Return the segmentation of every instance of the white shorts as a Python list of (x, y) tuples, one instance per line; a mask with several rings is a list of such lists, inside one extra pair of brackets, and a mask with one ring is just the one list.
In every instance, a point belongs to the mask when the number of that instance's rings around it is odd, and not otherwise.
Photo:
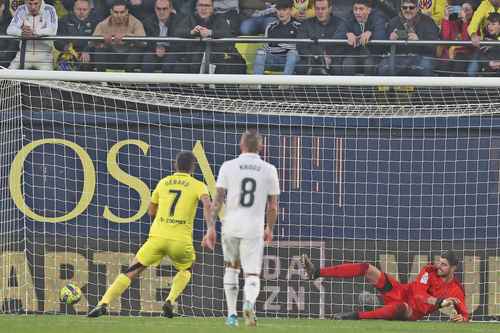
[(224, 261), (231, 263), (240, 262), (244, 273), (247, 274), (255, 274), (260, 275), (262, 267), (262, 262), (264, 246), (264, 242), (263, 237), (259, 237), (250, 239), (246, 239), (237, 237), (226, 236), (223, 234), (221, 239), (223, 251)]

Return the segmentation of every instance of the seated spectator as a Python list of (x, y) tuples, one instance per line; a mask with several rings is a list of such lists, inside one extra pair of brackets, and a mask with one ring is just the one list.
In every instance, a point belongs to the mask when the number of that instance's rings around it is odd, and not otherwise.
[[(335, 66), (334, 61), (338, 58), (334, 58), (335, 50), (339, 46), (335, 45), (321, 44), (299, 44), (298, 49), (301, 60), (296, 70), (298, 74), (305, 75), (327, 75), (335, 72)], [(332, 15), (332, 0), (316, 0), (314, 5), (315, 7), (315, 17), (305, 20), (299, 28), (298, 38), (303, 39), (333, 39), (339, 26), (344, 21), (339, 17)]]
[[(213, 72), (223, 74), (246, 74), (246, 66), (245, 62), (234, 46), (234, 43), (221, 43), (211, 44), (211, 52), (207, 53), (205, 43), (189, 43), (189, 52), (186, 56), (190, 73), (206, 73), (206, 69), (209, 68), (209, 73)], [(196, 9), (196, 14), (185, 17), (181, 23), (178, 31), (179, 37), (192, 38), (224, 38), (233, 37), (229, 24), (223, 16), (214, 14), (213, 0), (197, 0)]]
[[(296, 65), (299, 60), (299, 56), (295, 44), (291, 44), (279, 42), (270, 42), (262, 49), (257, 50), (254, 66), (254, 74), (264, 74), (265, 69), (283, 69), (283, 74), (288, 75), (294, 74)], [(266, 29), (265, 38), (280, 38), (282, 39), (297, 38), (299, 26), (302, 24), (291, 17), (292, 8), (293, 4), (292, 0), (278, 0), (276, 3), (278, 21), (272, 22)]]
[(220, 15), (224, 17), (229, 23), (231, 31), (234, 36), (240, 35), (240, 26), (242, 21), (242, 17), (240, 16), (239, 9), (239, 0), (213, 0), (214, 8), (214, 12), (216, 15)]
[(487, 23), (487, 19), (490, 13), (500, 13), (500, 0), (483, 0), (479, 6), (476, 10), (469, 24), (468, 28), (468, 32), (472, 42), (472, 44), (479, 49), (481, 37), (481, 32), (485, 31)]
[[(467, 30), (468, 26), (473, 14), (473, 6), (471, 2), (464, 2), (461, 7), (461, 10), (459, 14), (453, 13), (450, 5), (445, 8), (445, 13), (441, 25), (441, 39), (446, 40), (471, 40)], [(466, 74), (465, 73), (467, 66), (474, 52), (473, 48), (461, 46), (453, 46), (444, 49), (441, 58), (449, 60), (445, 66), (447, 71), (454, 75)]]
[[(170, 73), (181, 72), (185, 72), (181, 66), (183, 61), (179, 52), (180, 45), (168, 42), (149, 42), (147, 48), (147, 52), (144, 57), (143, 64), (143, 72), (151, 72), (160, 71)], [(146, 36), (151, 37), (175, 37), (174, 31), (178, 26), (180, 22), (180, 15), (173, 12), (173, 8), (171, 0), (156, 0), (155, 7), (155, 15), (148, 17), (144, 22), (144, 27), (146, 32)]]
[(440, 27), (442, 20), (444, 16), (445, 8), (448, 7), (456, 2), (458, 7), (458, 0), (418, 0), (418, 7), (421, 13), (428, 16), (432, 18), (438, 27)]
[[(15, 57), (17, 49), (18, 41), (14, 40), (0, 39), (0, 67), (8, 67), (13, 58)], [(5, 4), (5, 0), (0, 0), (0, 35), (5, 35), (9, 24), (12, 18), (10, 14), (9, 9)]]
[(241, 35), (257, 35), (264, 34), (267, 26), (271, 23), (277, 20), (276, 15), (276, 6), (266, 0), (241, 0), (240, 5), (242, 17), (242, 22), (240, 26), (240, 31)]
[[(500, 46), (484, 46), (479, 49), (474, 60), (468, 68), (468, 76), (477, 76), (480, 72), (484, 75), (500, 75)], [(483, 34), (485, 40), (490, 41), (500, 41), (500, 13), (490, 13), (487, 19), (485, 30)]]
[(138, 19), (129, 14), (127, 4), (124, 0), (116, 0), (111, 8), (111, 15), (98, 24), (94, 32), (93, 36), (104, 36), (104, 42), (94, 42), (95, 46), (95, 53), (93, 56), (96, 63), (96, 68), (101, 71), (111, 68), (116, 69), (124, 69), (127, 71), (133, 71), (141, 66), (142, 55), (144, 43), (142, 42), (123, 41), (123, 37), (133, 36), (138, 37), (144, 37), (145, 33), (143, 25)]
[[(74, 5), (73, 12), (67, 15), (60, 20), (58, 30), (58, 35), (63, 36), (91, 36), (101, 18), (97, 16), (96, 12), (91, 9), (89, 0), (75, 0)], [(57, 63), (60, 70), (92, 70), (89, 45), (88, 41), (80, 40), (71, 41), (69, 40), (59, 40), (54, 43), (55, 48), (61, 52)]]
[[(18, 7), (10, 24), (7, 30), (7, 34), (27, 38), (41, 36), (55, 36), (58, 28), (58, 20), (54, 6), (45, 4), (43, 0), (26, 0), (25, 4)], [(53, 47), (53, 42), (45, 40), (31, 40), (26, 43), (25, 69), (53, 70), (53, 57), (52, 53)], [(16, 69), (20, 68), (20, 50), (8, 68), (12, 69)]]
[(372, 0), (354, 0), (351, 16), (338, 28), (335, 37), (339, 39), (347, 39), (348, 46), (342, 48), (342, 52), (345, 56), (342, 62), (342, 74), (347, 75), (363, 74), (367, 75), (371, 75), (375, 74), (377, 60), (375, 56), (381, 53), (381, 46), (368, 45), (369, 41), (373, 39), (378, 40), (385, 39), (385, 29), (386, 19), (382, 14), (372, 7)]
[[(407, 40), (411, 41), (422, 40), (439, 40), (439, 29), (434, 22), (429, 16), (421, 14), (417, 6), (417, 0), (403, 0), (401, 4), (401, 12), (400, 16), (394, 18), (389, 22), (387, 30), (387, 35), (390, 40)], [(433, 74), (433, 66), (432, 59), (435, 55), (435, 47), (431, 45), (428, 46), (424, 45), (412, 46), (398, 45), (396, 48), (396, 56), (392, 55), (385, 57), (379, 65), (378, 72), (382, 75), (420, 75), (429, 76)]]
[(314, 0), (293, 0), (292, 17), (299, 21), (303, 21), (310, 18), (315, 17), (315, 15)]

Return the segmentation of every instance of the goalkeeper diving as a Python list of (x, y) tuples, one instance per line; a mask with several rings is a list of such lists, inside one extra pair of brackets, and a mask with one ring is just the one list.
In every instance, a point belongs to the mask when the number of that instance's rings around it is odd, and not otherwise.
[(196, 159), (192, 152), (184, 151), (177, 155), (175, 165), (176, 169), (175, 173), (160, 180), (153, 193), (151, 202), (148, 208), (148, 214), (155, 219), (150, 228), (148, 239), (138, 251), (132, 263), (125, 273), (119, 275), (108, 289), (95, 308), (88, 313), (88, 317), (98, 317), (107, 313), (107, 306), (125, 291), (136, 277), (149, 266), (158, 265), (165, 256), (169, 257), (177, 271), (168, 296), (163, 305), (163, 315), (169, 318), (173, 317), (176, 300), (188, 284), (191, 278), (191, 268), (195, 260), (195, 253), (192, 237), (194, 220), (199, 200), (203, 206), (203, 214), (208, 227), (207, 232), (204, 238), (203, 245), (213, 250), (216, 236), (215, 226), (210, 219), (210, 209), (211, 203), (206, 185), (191, 176), (195, 169)]
[(454, 276), (458, 263), (457, 257), (453, 251), (447, 250), (435, 262), (424, 266), (414, 281), (405, 284), (401, 283), (389, 274), (382, 272), (373, 265), (366, 263), (346, 263), (334, 266), (316, 268), (306, 255), (302, 255), (301, 260), (308, 278), (313, 279), (324, 277), (349, 278), (363, 275), (379, 292), (383, 301), (383, 306), (371, 311), (342, 312), (333, 315), (333, 319), (342, 320), (375, 319), (416, 321), (439, 309), (449, 313), (451, 322), (467, 322), (469, 318), (468, 311), (465, 302), (465, 293), (462, 285)]

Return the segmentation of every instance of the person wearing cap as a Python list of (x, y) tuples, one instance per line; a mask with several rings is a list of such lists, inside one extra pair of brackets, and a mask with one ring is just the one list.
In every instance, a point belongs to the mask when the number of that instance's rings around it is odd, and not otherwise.
[(440, 255), (435, 262), (424, 266), (414, 281), (404, 284), (392, 276), (380, 270), (376, 267), (368, 263), (346, 263), (333, 266), (316, 268), (307, 255), (302, 255), (301, 259), (307, 278), (312, 280), (321, 277), (349, 278), (363, 276), (378, 290), (384, 305), (371, 311), (344, 312), (335, 314), (333, 318), (339, 320), (377, 319), (394, 320), (402, 320), (417, 321), (439, 309), (449, 312), (451, 322), (465, 322), (469, 320), (468, 310), (465, 301), (465, 293), (461, 282), (455, 276), (459, 261), (455, 253), (451, 250), (447, 250)]
[[(254, 66), (254, 74), (264, 74), (265, 69), (283, 69), (283, 74), (288, 75), (294, 74), (296, 65), (299, 60), (299, 57), (295, 43), (279, 42), (270, 42), (261, 49), (257, 50)], [(292, 39), (297, 38), (299, 28), (301, 24), (292, 17), (293, 0), (279, 0), (275, 2), (276, 6), (278, 20), (269, 24), (266, 29), (265, 34), (266, 38)]]
[[(400, 10), (400, 15), (389, 21), (386, 31), (386, 38), (390, 40), (406, 40), (411, 41), (424, 40), (426, 41), (439, 40), (439, 29), (431, 17), (420, 13), (418, 6), (418, 0), (402, 0)], [(397, 45), (396, 50), (396, 56), (392, 55), (386, 56), (380, 63), (378, 67), (378, 73), (385, 76), (394, 75), (402, 75), (431, 76), (433, 73), (433, 66), (432, 59), (436, 54), (435, 46), (431, 45)]]

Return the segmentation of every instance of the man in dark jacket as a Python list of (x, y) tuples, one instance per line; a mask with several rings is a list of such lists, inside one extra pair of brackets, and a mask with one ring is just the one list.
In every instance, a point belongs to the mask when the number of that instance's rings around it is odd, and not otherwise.
[[(418, 7), (418, 0), (403, 0), (401, 4), (401, 11), (400, 15), (392, 19), (388, 25), (386, 35), (389, 40), (407, 40), (411, 41), (422, 40), (439, 40), (439, 29), (431, 17), (420, 13)], [(408, 75), (431, 76), (433, 72), (433, 66), (432, 59), (435, 55), (435, 46), (429, 45), (408, 46), (402, 45), (398, 45), (396, 49), (396, 57), (391, 56), (385, 57), (379, 65), (378, 72), (382, 75)]]
[[(143, 60), (143, 72), (149, 72), (160, 71), (168, 73), (173, 73), (177, 72), (181, 73), (187, 71), (182, 67), (185, 60), (182, 60), (181, 53), (179, 53), (179, 45), (172, 42), (150, 42), (147, 47), (146, 53)], [(178, 28), (180, 19), (178, 14), (173, 13), (173, 8), (171, 0), (155, 0), (155, 15), (148, 17), (144, 22), (144, 26), (147, 37), (176, 37), (174, 30)]]
[[(269, 42), (261, 49), (257, 50), (254, 66), (254, 74), (263, 74), (267, 68), (274, 69), (283, 69), (283, 75), (290, 75), (294, 74), (296, 65), (300, 59), (295, 43), (275, 42)], [(293, 0), (277, 0), (276, 3), (277, 16), (278, 20), (269, 24), (266, 29), (265, 36), (267, 38), (290, 39), (297, 38), (299, 28), (301, 24), (292, 17)]]
[[(246, 74), (246, 69), (245, 62), (234, 46), (234, 43), (215, 43), (211, 45), (211, 52), (206, 52), (206, 45), (203, 43), (189, 43), (186, 58), (189, 65), (189, 73), (206, 73), (207, 67), (210, 73), (214, 72), (224, 74)], [(197, 0), (196, 7), (196, 14), (185, 17), (180, 24), (179, 30), (179, 37), (190, 38), (226, 38), (233, 37), (230, 26), (223, 16), (214, 14), (213, 0)]]
[[(8, 67), (12, 60), (16, 55), (19, 42), (16, 40), (0, 39), (0, 66), (4, 67)], [(0, 35), (6, 35), (6, 31), (9, 24), (12, 19), (9, 9), (4, 0), (0, 0)]]
[[(89, 0), (78, 0), (74, 2), (73, 12), (63, 17), (59, 22), (57, 34), (61, 36), (92, 36), (95, 28), (101, 19), (91, 8)], [(90, 69), (90, 64), (91, 60), (88, 41), (82, 40), (77, 40), (73, 41), (67, 40), (59, 40), (54, 43), (55, 48), (61, 52), (58, 61), (60, 70), (71, 69), (64, 66), (73, 60), (77, 69), (86, 70)]]
[[(333, 62), (337, 59), (334, 58), (335, 50), (340, 48), (338, 45), (317, 44), (299, 44), (298, 49), (301, 59), (296, 69), (297, 73), (303, 75), (327, 75), (334, 72), (337, 67)], [(339, 17), (332, 15), (332, 0), (316, 0), (314, 5), (315, 9), (315, 17), (305, 20), (299, 28), (298, 39), (333, 39), (339, 26), (344, 21)]]
[(385, 39), (385, 27), (386, 21), (385, 16), (375, 9), (372, 8), (372, 0), (355, 0), (353, 4), (352, 14), (349, 19), (342, 24), (338, 29), (335, 37), (339, 39), (347, 39), (347, 46), (342, 50), (345, 57), (342, 62), (342, 74), (347, 75), (363, 74), (368, 75), (373, 75), (376, 71), (377, 55), (382, 52), (380, 46), (372, 45), (368, 45), (370, 40), (376, 40)]

